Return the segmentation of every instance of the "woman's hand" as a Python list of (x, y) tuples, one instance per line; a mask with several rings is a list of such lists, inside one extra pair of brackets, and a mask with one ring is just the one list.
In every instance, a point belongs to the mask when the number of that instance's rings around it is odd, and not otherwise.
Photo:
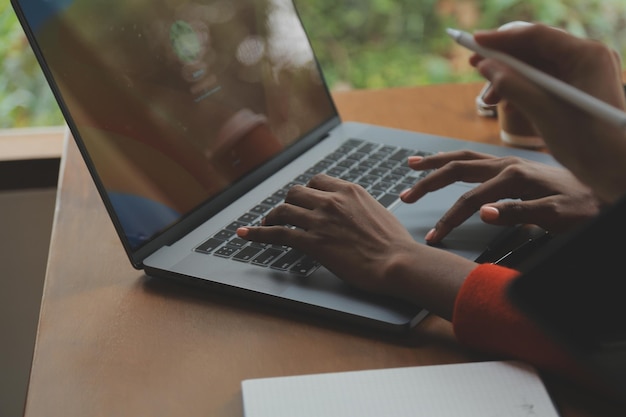
[(567, 170), (516, 157), (500, 157), (469, 151), (457, 151), (436, 154), (426, 157), (410, 157), (409, 166), (416, 170), (434, 170), (401, 195), (402, 200), (407, 203), (414, 203), (428, 193), (435, 191), (458, 181), (481, 183), (463, 195), (442, 217), (425, 239), (431, 243), (439, 242), (449, 233), (479, 210), (481, 219), (487, 223), (498, 225), (534, 224), (552, 232), (566, 231), (597, 214), (600, 208), (600, 202), (591, 189), (579, 181)]
[[(475, 263), (442, 250), (417, 243), (395, 216), (368, 194), (361, 186), (322, 174), (314, 177), (307, 186), (297, 185), (290, 189), (284, 203), (269, 213), (261, 227), (246, 227), (238, 230), (238, 236), (249, 240), (291, 246), (313, 257), (339, 277), (352, 285), (371, 292), (387, 294), (414, 302), (443, 317), (450, 318), (456, 294), (467, 274), (475, 267)], [(284, 227), (289, 224), (297, 228)]]
[[(613, 202), (626, 191), (626, 170), (623, 165), (626, 160), (626, 134), (619, 128), (612, 126), (568, 103), (537, 86), (504, 64), (475, 55), (469, 60), (491, 84), (491, 92), (483, 99), (490, 104), (495, 104), (501, 97), (510, 102), (532, 122), (540, 133), (554, 157), (570, 170), (582, 181), (594, 189), (598, 196), (606, 202)], [(482, 45), (507, 53), (580, 89), (622, 110), (626, 108), (626, 102), (623, 88), (621, 63), (616, 52), (596, 41), (577, 38), (563, 31), (539, 24), (519, 28), (514, 28), (504, 31), (479, 32), (475, 34), (476, 41)]]

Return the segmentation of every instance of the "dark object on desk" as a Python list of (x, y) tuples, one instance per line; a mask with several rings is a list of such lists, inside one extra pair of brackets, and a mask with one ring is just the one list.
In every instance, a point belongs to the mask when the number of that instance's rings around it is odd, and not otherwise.
[(532, 225), (520, 225), (516, 227), (504, 229), (501, 234), (490, 243), (488, 247), (475, 261), (479, 263), (493, 263), (511, 268), (516, 269), (523, 263), (528, 261), (538, 254), (543, 246), (551, 240), (552, 235), (540, 227)]
[(0, 191), (9, 191), (27, 189), (54, 188), (57, 186), (60, 162), (60, 158), (49, 158), (47, 159), (20, 160), (0, 161)]
[(574, 354), (620, 394), (626, 394), (626, 273), (624, 267), (626, 224), (626, 196), (572, 233), (555, 238), (544, 247), (538, 256), (520, 266), (522, 275), (511, 284), (509, 292), (512, 301), (559, 341), (571, 349)]

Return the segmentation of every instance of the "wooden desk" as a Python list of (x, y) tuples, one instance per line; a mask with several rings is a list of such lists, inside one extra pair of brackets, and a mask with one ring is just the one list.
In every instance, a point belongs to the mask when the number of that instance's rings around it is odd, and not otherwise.
[[(144, 416), (239, 417), (243, 415), (240, 382), (246, 378), (461, 362), (490, 359), (465, 350), (456, 344), (449, 323), (437, 317), (429, 317), (418, 327), (409, 341), (403, 342), (367, 332), (358, 332), (269, 307), (170, 283), (149, 279), (131, 267), (73, 142), (66, 145), (37, 340), (25, 413), (26, 417)], [(436, 86), (378, 91), (336, 93), (336, 100), (343, 118), (499, 144), (497, 122), (475, 116), (473, 100), (481, 84)], [(558, 384), (550, 384), (555, 386), (557, 403), (563, 406), (565, 416), (598, 415), (598, 401), (589, 400)]]

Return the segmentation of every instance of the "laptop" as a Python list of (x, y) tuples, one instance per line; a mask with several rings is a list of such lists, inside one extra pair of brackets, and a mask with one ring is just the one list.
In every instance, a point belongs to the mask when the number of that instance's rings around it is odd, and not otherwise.
[(626, 196), (619, 201), (608, 207), (599, 215), (570, 233), (552, 239), (542, 247), (541, 251), (520, 265), (521, 275), (511, 283), (508, 292), (512, 301), (558, 342), (567, 349), (607, 387), (607, 392), (624, 401), (626, 389), (626, 284), (624, 277), (624, 248), (623, 237), (626, 232)]
[[(308, 257), (289, 248), (249, 244), (234, 236), (234, 229), (245, 224), (256, 224), (293, 184), (307, 182), (311, 175), (322, 171), (363, 185), (398, 217), (419, 242), (441, 216), (472, 185), (459, 183), (430, 194), (412, 206), (401, 204), (396, 195), (419, 179), (419, 174), (406, 168), (406, 158), (413, 154), (468, 149), (500, 155), (511, 154), (552, 164), (556, 163), (546, 154), (493, 146), (345, 121), (340, 119), (300, 18), (291, 0), (172, 0), (167, 2), (112, 0), (12, 0), (13, 6), (52, 89), (133, 266), (153, 277), (179, 280), (310, 312), (328, 319), (398, 333), (407, 331), (428, 313), (417, 305), (364, 293), (349, 286)], [(504, 228), (484, 225), (476, 215), (447, 237), (441, 247), (474, 260)]]

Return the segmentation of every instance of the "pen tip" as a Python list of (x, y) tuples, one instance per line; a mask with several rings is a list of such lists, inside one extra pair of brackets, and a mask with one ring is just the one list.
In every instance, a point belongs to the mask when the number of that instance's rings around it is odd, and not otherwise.
[(446, 31), (448, 35), (455, 39), (457, 39), (460, 35), (462, 33), (458, 30), (451, 28), (447, 28)]

